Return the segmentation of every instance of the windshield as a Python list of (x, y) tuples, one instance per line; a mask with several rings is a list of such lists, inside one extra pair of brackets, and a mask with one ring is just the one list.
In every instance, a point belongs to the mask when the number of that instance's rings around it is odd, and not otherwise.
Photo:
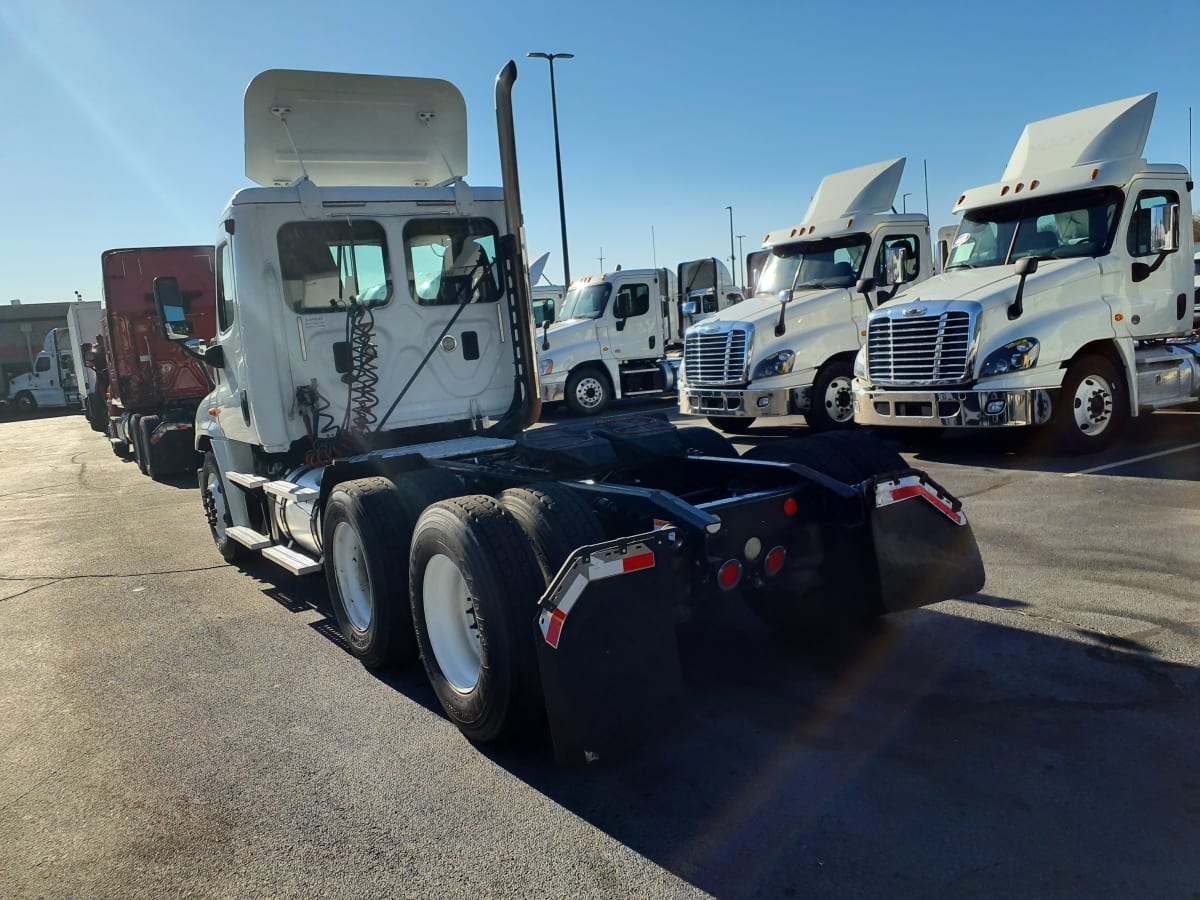
[(1117, 188), (1100, 188), (967, 211), (953, 243), (947, 268), (974, 268), (1004, 265), (1026, 256), (1048, 259), (1102, 256), (1110, 250), (1123, 195)]
[(572, 319), (596, 319), (603, 315), (611, 290), (611, 284), (605, 282), (596, 284), (589, 284), (569, 289), (563, 302), (562, 311), (556, 318), (561, 321)]
[(807, 290), (854, 286), (860, 275), (870, 242), (866, 234), (854, 234), (842, 237), (794, 243), (772, 248), (757, 287), (756, 296), (768, 295), (773, 296), (784, 290)]

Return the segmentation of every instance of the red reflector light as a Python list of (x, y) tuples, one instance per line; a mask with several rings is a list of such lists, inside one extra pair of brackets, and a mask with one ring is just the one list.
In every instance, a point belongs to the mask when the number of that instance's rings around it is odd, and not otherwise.
[(784, 514), (790, 517), (797, 514), (799, 509), (797, 501), (793, 498), (789, 497), (784, 501), (783, 508)]
[(737, 586), (741, 579), (742, 573), (742, 565), (736, 560), (729, 560), (721, 566), (718, 572), (718, 580), (721, 587), (727, 591)]
[(786, 550), (781, 546), (776, 546), (767, 553), (763, 564), (764, 572), (769, 576), (777, 575), (782, 570), (786, 557)]

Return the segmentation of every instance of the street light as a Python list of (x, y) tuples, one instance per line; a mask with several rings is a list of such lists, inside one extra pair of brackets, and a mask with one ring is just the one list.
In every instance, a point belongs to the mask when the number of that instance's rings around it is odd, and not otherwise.
[(731, 205), (724, 208), (729, 212), (731, 263), (731, 276), (736, 278), (737, 267), (737, 263), (735, 255), (734, 242), (734, 231), (732, 209)]
[(547, 60), (549, 65), (556, 162), (558, 186), (563, 260), (564, 286), (570, 286), (568, 245), (563, 188), (559, 131), (558, 125), (554, 68), (554, 59), (574, 59), (574, 53), (554, 53), (528, 52), (527, 58), (539, 58)]
[(906, 201), (908, 196), (912, 195), (912, 192), (906, 192), (902, 194), (902, 212), (906, 214)]
[(745, 258), (743, 242), (745, 235), (737, 235), (738, 241), (738, 250), (739, 258), (738, 260), (742, 275), (741, 286), (744, 290), (747, 282), (747, 274), (745, 268)]

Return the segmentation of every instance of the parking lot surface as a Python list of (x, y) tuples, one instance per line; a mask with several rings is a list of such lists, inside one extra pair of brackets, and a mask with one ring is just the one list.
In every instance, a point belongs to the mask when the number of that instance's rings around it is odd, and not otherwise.
[[(240, 569), (223, 564), (212, 546), (193, 481), (153, 482), (122, 460), (77, 416), (0, 422), (0, 897), (686, 896), (760, 897), (1200, 897), (1200, 702), (1200, 410), (1155, 414), (1103, 456), (1060, 460), (1009, 434), (956, 438), (904, 447), (905, 456), (965, 501), (989, 574), (983, 593), (893, 617), (861, 636), (771, 634), (737, 605), (682, 643), (689, 702), (670, 735), (628, 760), (581, 770), (555, 768), (543, 740), (498, 750), (475, 748), (444, 718), (420, 670), (374, 677), (340, 646), (320, 578), (296, 579), (261, 561)], [(735, 439), (741, 448), (805, 433), (790, 419)]]

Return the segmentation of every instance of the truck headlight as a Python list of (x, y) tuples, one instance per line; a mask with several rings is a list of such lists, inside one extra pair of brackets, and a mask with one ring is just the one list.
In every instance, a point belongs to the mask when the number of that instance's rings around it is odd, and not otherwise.
[(983, 364), (980, 377), (1000, 375), (1032, 368), (1037, 362), (1040, 346), (1039, 342), (1031, 337), (1025, 337), (1007, 344), (988, 355)]
[(862, 346), (855, 357), (853, 365), (853, 375), (857, 378), (861, 378), (865, 380), (867, 377), (867, 351), (866, 346)]
[(791, 372), (795, 361), (795, 353), (790, 350), (783, 350), (766, 357), (755, 366), (751, 380), (787, 374)]
[(553, 363), (552, 359), (542, 359), (539, 364), (539, 374), (544, 377), (550, 375), (553, 370)]

